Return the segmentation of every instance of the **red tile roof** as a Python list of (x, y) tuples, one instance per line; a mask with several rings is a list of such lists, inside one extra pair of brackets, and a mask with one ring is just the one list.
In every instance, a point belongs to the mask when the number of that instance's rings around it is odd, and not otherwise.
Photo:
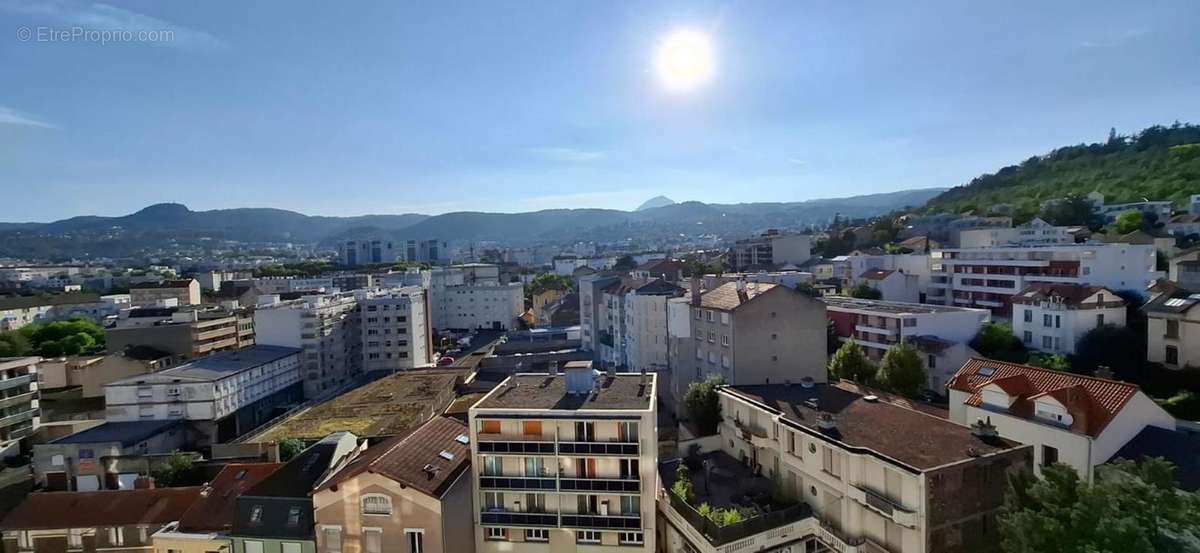
[(225, 466), (208, 485), (204, 487), (200, 497), (180, 518), (179, 530), (184, 532), (203, 531), (225, 531), (232, 528), (236, 514), (236, 499), (246, 490), (282, 466), (282, 463), (233, 463)]
[(1125, 302), (1121, 297), (1103, 287), (1068, 284), (1036, 283), (1030, 285), (1011, 297), (1012, 304), (1035, 304), (1053, 297), (1062, 298), (1063, 303), (1068, 306), (1077, 307), (1086, 299), (1100, 292), (1105, 292), (1104, 300), (1104, 307), (1124, 306)]
[[(445, 417), (435, 417), (407, 436), (392, 438), (369, 448), (326, 482), (321, 488), (329, 489), (365, 471), (380, 474), (436, 498), (440, 497), (459, 475), (470, 466), (470, 444), (457, 441), (458, 436), (469, 436), (468, 427), (458, 420)], [(453, 459), (447, 459), (441, 456), (442, 451), (448, 453)], [(433, 472), (427, 471), (425, 467), (433, 467)]]
[(39, 492), (30, 494), (0, 522), (0, 530), (18, 530), (108, 527), (113, 526), (132, 526), (146, 524), (165, 524), (179, 519), (190, 506), (200, 497), (202, 487), (183, 487), (85, 492)]
[[(973, 358), (964, 364), (946, 386), (950, 389), (970, 394), (964, 403), (979, 407), (982, 403), (981, 388), (994, 383), (1016, 398), (1008, 413), (1023, 418), (1033, 418), (1035, 400), (1044, 396), (1052, 397), (1064, 405), (1073, 418), (1071, 430), (1097, 437), (1140, 389), (1135, 385), (1123, 382), (1079, 375), (1031, 366), (986, 359)], [(992, 371), (979, 372), (987, 367)]]

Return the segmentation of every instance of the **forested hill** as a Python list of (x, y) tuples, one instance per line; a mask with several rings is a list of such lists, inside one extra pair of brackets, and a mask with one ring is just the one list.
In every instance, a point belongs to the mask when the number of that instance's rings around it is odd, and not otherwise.
[(1111, 132), (1107, 141), (1059, 148), (1043, 156), (1034, 156), (1017, 165), (1005, 167), (995, 173), (979, 176), (966, 185), (953, 188), (931, 199), (926, 205), (926, 212), (959, 212), (970, 210), (985, 212), (1000, 204), (1011, 206), (1017, 220), (1028, 219), (1036, 213), (1040, 202), (1076, 193), (1085, 194), (1094, 190), (1104, 193), (1108, 203), (1139, 201), (1145, 198), (1156, 200), (1174, 200), (1181, 209), (1188, 194), (1200, 194), (1200, 125), (1175, 123), (1171, 126), (1152, 126), (1128, 137)]

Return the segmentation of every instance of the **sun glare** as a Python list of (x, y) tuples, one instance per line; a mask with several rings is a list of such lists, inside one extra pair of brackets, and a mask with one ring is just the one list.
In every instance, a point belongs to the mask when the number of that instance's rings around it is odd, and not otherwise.
[(685, 92), (693, 90), (708, 82), (712, 78), (715, 68), (714, 54), (710, 38), (707, 34), (693, 30), (677, 30), (664, 37), (658, 45), (655, 67), (661, 85), (670, 92)]

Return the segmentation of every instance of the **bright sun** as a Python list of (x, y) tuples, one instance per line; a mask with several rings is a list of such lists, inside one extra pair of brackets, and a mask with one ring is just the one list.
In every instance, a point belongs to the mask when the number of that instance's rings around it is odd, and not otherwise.
[(677, 30), (664, 37), (658, 45), (655, 62), (656, 73), (663, 87), (670, 92), (686, 92), (697, 88), (711, 79), (715, 69), (715, 63), (710, 36), (694, 30)]

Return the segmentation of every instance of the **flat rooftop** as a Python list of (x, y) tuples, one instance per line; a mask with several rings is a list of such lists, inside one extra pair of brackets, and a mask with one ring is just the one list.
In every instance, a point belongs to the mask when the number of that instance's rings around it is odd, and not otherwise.
[(621, 373), (612, 376), (597, 373), (594, 377), (600, 386), (587, 394), (569, 394), (565, 374), (517, 374), (507, 379), (474, 406), (483, 409), (594, 410), (648, 410), (654, 400), (654, 375), (647, 375), (644, 381), (641, 374)]
[[(808, 388), (801, 385), (767, 385), (728, 386), (722, 389), (726, 393), (763, 404), (781, 414), (786, 420), (852, 447), (864, 448), (919, 470), (927, 470), (951, 463), (1007, 450), (1021, 445), (1001, 438), (979, 438), (970, 429), (941, 418), (878, 399), (870, 401), (864, 396), (834, 385), (818, 384)], [(835, 419), (835, 428), (821, 429), (817, 422), (818, 413), (831, 413)]]
[(246, 349), (219, 352), (193, 360), (183, 365), (155, 373), (127, 378), (113, 383), (117, 385), (132, 385), (140, 383), (153, 383), (170, 382), (176, 379), (186, 379), (196, 381), (213, 381), (300, 353), (301, 349), (281, 346), (257, 345)]
[(852, 298), (843, 296), (823, 296), (822, 300), (831, 308), (862, 310), (893, 314), (928, 314), (958, 312), (981, 312), (987, 310), (966, 308), (961, 307), (914, 303)]
[(375, 437), (407, 435), (433, 416), (443, 413), (456, 397), (455, 386), (459, 378), (466, 376), (466, 371), (457, 369), (416, 369), (400, 372), (384, 377), (342, 394), (287, 418), (270, 428), (262, 434), (245, 440), (251, 442), (274, 442), (292, 438), (308, 441), (317, 440), (335, 432), (348, 431), (362, 437)]
[(99, 425), (52, 441), (51, 444), (90, 444), (120, 442), (124, 446), (133, 445), (176, 426), (180, 426), (185, 422), (181, 419), (174, 420), (120, 421), (109, 421)]

